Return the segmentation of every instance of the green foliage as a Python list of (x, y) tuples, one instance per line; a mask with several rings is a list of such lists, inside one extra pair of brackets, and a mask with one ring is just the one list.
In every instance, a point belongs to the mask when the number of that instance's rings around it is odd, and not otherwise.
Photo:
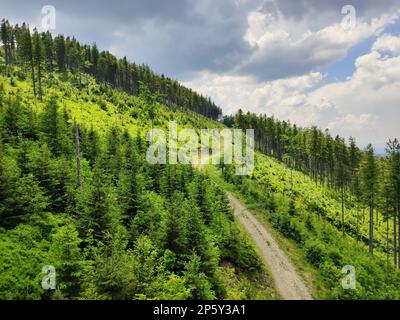
[(49, 248), (49, 240), (44, 238), (39, 228), (32, 225), (21, 224), (14, 229), (9, 231), (1, 230), (0, 235), (0, 250), (2, 254), (0, 256), (0, 269), (1, 273), (0, 282), (0, 299), (18, 299), (22, 300), (31, 299), (41, 299), (44, 295), (44, 291), (41, 287), (41, 278), (45, 275), (41, 273), (42, 267), (47, 264), (47, 252)]
[(199, 300), (208, 300), (215, 299), (215, 294), (211, 289), (211, 285), (208, 280), (205, 274), (201, 272), (200, 267), (200, 259), (197, 255), (193, 254), (190, 259), (185, 265), (184, 277), (187, 284), (191, 292), (191, 298)]
[(79, 295), (81, 288), (83, 264), (80, 247), (81, 240), (80, 239), (77, 231), (74, 225), (70, 223), (66, 225), (58, 228), (52, 237), (52, 241), (49, 252), (49, 261), (55, 268), (57, 273), (56, 279), (59, 284), (58, 288), (64, 299), (69, 298), (75, 298)]
[[(0, 153), (0, 231), (1, 260), (0, 295), (6, 299), (166, 299), (227, 298), (229, 290), (220, 272), (220, 264), (224, 261), (232, 261), (235, 272), (249, 272), (249, 279), (261, 271), (261, 262), (249, 241), (235, 224), (228, 202), (223, 191), (205, 176), (184, 165), (149, 166), (145, 160), (146, 142), (140, 131), (149, 129), (152, 124), (167, 127), (169, 120), (175, 120), (183, 126), (209, 127), (213, 122), (204, 118), (193, 119), (193, 114), (182, 110), (171, 111), (155, 101), (150, 91), (145, 101), (143, 95), (138, 98), (96, 83), (89, 77), (82, 76), (82, 86), (79, 90), (68, 84), (73, 75), (53, 73), (51, 82), (43, 81), (43, 101), (31, 100), (32, 83), (17, 79), (14, 86), (0, 74), (3, 85), (0, 113), (1, 130)], [(56, 273), (56, 290), (45, 290), (41, 288), (42, 268), (47, 265), (55, 266)], [(79, 124), (80, 154), (76, 155), (73, 122)], [(154, 120), (145, 114), (150, 100), (154, 109)], [(80, 160), (81, 185), (77, 184), (77, 155)], [(59, 56), (59, 67), (67, 63)], [(135, 119), (130, 116), (133, 110), (139, 116)], [(43, 65), (44, 75), (50, 66)], [(246, 296), (257, 295), (258, 289)]]
[[(325, 190), (319, 186), (311, 179), (296, 171), (293, 172), (293, 191), (290, 190), (291, 172), (286, 166), (270, 158), (258, 155), (255, 169), (252, 176), (236, 184), (236, 188), (263, 213), (276, 229), (296, 244), (302, 252), (306, 261), (314, 268), (317, 275), (317, 285), (326, 289), (325, 297), (335, 299), (396, 299), (399, 295), (399, 289), (397, 284), (400, 278), (400, 273), (389, 264), (386, 255), (386, 225), (380, 224), (374, 226), (375, 235), (374, 237), (376, 249), (372, 258), (369, 254), (368, 247), (369, 220), (359, 217), (358, 226), (365, 242), (358, 241), (356, 232), (343, 236), (341, 230), (341, 222), (340, 215), (341, 201), (336, 197), (334, 191)], [(346, 265), (351, 265), (355, 267), (356, 273), (356, 290), (343, 290), (341, 283), (343, 277), (342, 268)], [(348, 231), (356, 230), (357, 224), (356, 216), (357, 207), (346, 209), (346, 226)], [(371, 155), (362, 166), (373, 165), (375, 160)], [(376, 188), (370, 195), (378, 196)], [(364, 174), (371, 174), (366, 169)], [(268, 203), (274, 203), (273, 208)]]

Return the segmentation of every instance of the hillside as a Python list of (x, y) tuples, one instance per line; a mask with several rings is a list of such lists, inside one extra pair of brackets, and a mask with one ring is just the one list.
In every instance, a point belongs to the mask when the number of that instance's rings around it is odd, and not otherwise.
[[(315, 291), (314, 295), (319, 298), (338, 299), (398, 299), (400, 293), (398, 284), (400, 275), (387, 258), (386, 244), (387, 224), (383, 222), (376, 227), (376, 237), (377, 249), (374, 256), (370, 256), (368, 248), (368, 217), (363, 218), (358, 210), (361, 237), (350, 232), (342, 236), (341, 221), (341, 202), (334, 190), (328, 190), (318, 185), (309, 176), (297, 171), (291, 172), (290, 168), (276, 160), (257, 153), (255, 171), (248, 177), (239, 177), (233, 174), (232, 168), (226, 167), (222, 176), (220, 170), (211, 167), (207, 169), (214, 180), (237, 194), (267, 226), (271, 226), (280, 233), (276, 236), (281, 239), (281, 244), (288, 252), (305, 279), (308, 279)], [(356, 273), (356, 290), (347, 290), (342, 288), (342, 279), (346, 273), (342, 273), (342, 268), (348, 265), (354, 266)], [(350, 207), (346, 209), (346, 216), (349, 226), (355, 227), (357, 220), (357, 209)], [(293, 173), (293, 191), (291, 191), (291, 177)]]
[[(152, 124), (147, 115), (145, 96), (134, 97), (115, 89), (99, 85), (89, 76), (82, 76), (82, 86), (78, 89), (72, 85), (76, 78), (66, 72), (53, 80), (42, 102), (33, 98), (31, 83), (17, 77), (1, 78), (1, 205), (1, 261), (0, 294), (3, 299), (150, 299), (208, 299), (219, 298), (242, 299), (264, 299), (277, 298), (269, 276), (263, 269), (261, 262), (245, 234), (234, 220), (223, 191), (216, 185), (210, 185), (208, 178), (185, 165), (149, 166), (144, 159), (146, 144), (145, 135)], [(156, 103), (154, 126), (166, 126), (171, 119), (183, 126), (208, 127), (212, 122), (189, 111), (171, 110)], [(46, 291), (41, 288), (42, 268), (47, 265), (56, 267), (59, 286), (55, 291)], [(76, 124), (79, 129), (80, 153), (80, 174), (77, 176), (76, 142)]]
[[(397, 140), (390, 141), (386, 157), (376, 158), (372, 145), (361, 151), (352, 139), (349, 146), (340, 136), (334, 138), (316, 127), (303, 129), (284, 121), (260, 115), (238, 113), (219, 122), (221, 110), (210, 100), (168, 78), (154, 74), (148, 67), (135, 65), (72, 39), (29, 31), (27, 25), (11, 27), (3, 21), (0, 57), (0, 263), (0, 299), (276, 299), (292, 297), (292, 291), (277, 286), (277, 269), (268, 270), (268, 256), (271, 245), (290, 271), (290, 276), (303, 298), (332, 299), (400, 299), (399, 211), (400, 207), (400, 148)], [(255, 128), (256, 155), (254, 171), (247, 176), (236, 176), (233, 164), (209, 165), (203, 170), (183, 164), (150, 165), (146, 159), (149, 142), (145, 139), (151, 129), (167, 129), (171, 121), (176, 122), (180, 129), (235, 128)], [(356, 288), (346, 289), (342, 282), (349, 266), (355, 270)], [(42, 286), (45, 273), (56, 269), (57, 284), (48, 290)], [(240, 219), (240, 214), (253, 222), (250, 226)], [(253, 237), (256, 230), (262, 237)]]

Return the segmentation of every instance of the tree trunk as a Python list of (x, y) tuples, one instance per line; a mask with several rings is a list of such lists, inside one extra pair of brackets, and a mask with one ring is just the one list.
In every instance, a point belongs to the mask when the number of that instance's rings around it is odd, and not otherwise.
[(293, 171), (292, 158), (290, 158), (290, 171), (291, 175), (290, 179), (291, 187), (291, 193), (293, 193)]
[[(398, 241), (400, 241), (400, 206), (398, 206), (398, 215), (397, 219), (398, 225), (397, 232), (398, 230)], [(398, 262), (398, 264), (397, 264), (400, 269), (400, 253), (398, 252), (397, 251)], [(399, 249), (399, 246), (397, 246), (397, 250)]]
[(373, 205), (370, 205), (370, 220), (369, 231), (370, 235), (369, 244), (369, 252), (372, 257), (373, 253), (373, 217)]
[(397, 265), (397, 214), (398, 213), (394, 212), (393, 217), (393, 245), (394, 263), (395, 268)]
[(5, 75), (7, 78), (9, 74), (8, 69), (9, 65), (8, 56), (8, 47), (7, 43), (4, 43), (5, 60)]
[(389, 266), (390, 255), (389, 240), (389, 219), (388, 208), (386, 208), (386, 215), (387, 219), (386, 224), (386, 242), (387, 258), (387, 266)]
[(39, 99), (42, 100), (43, 94), (42, 89), (41, 68), (41, 64), (39, 59), (38, 63), (38, 67), (37, 65), (38, 71), (38, 77), (39, 93)]
[(32, 79), (33, 89), (34, 95), (36, 98), (36, 91), (35, 76), (34, 67), (33, 56), (32, 56), (31, 60), (30, 64), (31, 62), (31, 69)]
[(345, 220), (344, 213), (344, 186), (342, 182), (341, 190), (342, 188), (341, 193), (342, 210), (342, 234), (344, 238), (345, 235), (345, 228), (344, 224)]
[(76, 154), (77, 172), (77, 185), (79, 188), (82, 184), (81, 179), (81, 168), (80, 151), (79, 132), (79, 128), (75, 121), (74, 128), (75, 126), (75, 136)]
[(359, 216), (359, 207), (357, 203), (357, 209), (356, 207), (357, 215), (357, 229), (356, 233), (357, 231), (356, 238), (358, 244), (359, 241), (359, 219), (360, 221)]

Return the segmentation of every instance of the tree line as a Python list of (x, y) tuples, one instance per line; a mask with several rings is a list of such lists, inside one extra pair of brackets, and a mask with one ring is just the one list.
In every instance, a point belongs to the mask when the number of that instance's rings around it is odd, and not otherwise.
[[(345, 212), (347, 204), (355, 204), (357, 211), (369, 208), (369, 249), (372, 256), (374, 248), (374, 223), (380, 223), (379, 212), (387, 225), (387, 253), (392, 252), (394, 266), (400, 266), (399, 244), (400, 234), (400, 144), (398, 139), (389, 140), (386, 145), (386, 154), (383, 158), (376, 155), (373, 147), (370, 143), (363, 151), (359, 149), (354, 138), (350, 137), (348, 142), (338, 135), (333, 137), (328, 130), (324, 131), (315, 126), (308, 128), (301, 128), (287, 121), (280, 121), (272, 117), (250, 113), (243, 113), (240, 109), (234, 116), (224, 116), (223, 121), (228, 127), (251, 128), (255, 130), (255, 147), (263, 153), (286, 163), (291, 170), (298, 170), (310, 176), (318, 185), (335, 190), (340, 198), (342, 204), (341, 213), (343, 235), (346, 231), (345, 226)], [(389, 223), (392, 223), (392, 241), (389, 240)], [(392, 249), (388, 248), (391, 241), (393, 245)]]
[(47, 79), (47, 85), (51, 85), (54, 71), (64, 72), (68, 71), (77, 76), (78, 80), (76, 86), (80, 85), (79, 80), (82, 73), (91, 74), (99, 83), (105, 83), (115, 88), (121, 89), (130, 94), (136, 95), (140, 93), (140, 82), (146, 83), (152, 93), (159, 93), (160, 102), (168, 106), (176, 105), (181, 108), (186, 108), (209, 118), (216, 120), (220, 118), (222, 111), (209, 97), (205, 97), (182, 85), (177, 81), (173, 80), (168, 77), (154, 73), (147, 65), (139, 65), (128, 61), (126, 57), (119, 59), (107, 51), (100, 51), (96, 45), (81, 44), (76, 39), (59, 35), (54, 38), (50, 32), (40, 33), (35, 29), (32, 34), (27, 24), (13, 26), (6, 20), (1, 21), (1, 40), (4, 50), (4, 64), (5, 74), (9, 75), (11, 71), (11, 66), (16, 65), (30, 71), (30, 76), (33, 85), (34, 95), (41, 99), (43, 95), (43, 78)]

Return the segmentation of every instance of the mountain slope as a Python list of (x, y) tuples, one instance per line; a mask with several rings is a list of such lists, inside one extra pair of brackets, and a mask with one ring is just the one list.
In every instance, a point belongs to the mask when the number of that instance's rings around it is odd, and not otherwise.
[[(211, 299), (266, 299), (277, 298), (272, 282), (250, 242), (234, 220), (223, 192), (204, 175), (197, 173), (189, 166), (177, 165), (150, 166), (145, 159), (147, 144), (144, 137), (152, 125), (165, 128), (172, 119), (182, 126), (201, 128), (217, 125), (210, 120), (185, 110), (169, 109), (157, 103), (153, 105), (156, 116), (153, 122), (148, 116), (149, 105), (146, 96), (133, 97), (120, 91), (97, 83), (89, 76), (82, 76), (79, 89), (74, 87), (76, 77), (68, 73), (55, 74), (50, 86), (45, 82), (45, 95), (43, 101), (33, 98), (31, 83), (19, 72), (7, 78), (1, 75), (0, 106), (1, 135), (0, 156), (1, 201), (0, 210), (1, 221), (0, 234), (1, 257), (0, 296), (4, 299)], [(41, 270), (47, 265), (54, 266), (57, 276), (56, 290), (45, 290), (40, 286), (45, 274)], [(77, 131), (80, 151), (77, 154)]]
[[(314, 295), (318, 298), (343, 299), (398, 299), (400, 295), (400, 289), (399, 285), (400, 273), (389, 264), (383, 246), (379, 246), (372, 258), (368, 251), (368, 244), (360, 241), (350, 233), (343, 236), (340, 226), (340, 202), (333, 191), (327, 190), (318, 185), (306, 175), (293, 170), (293, 192), (291, 192), (291, 170), (284, 164), (264, 155), (256, 154), (256, 164), (253, 173), (248, 177), (239, 177), (234, 175), (233, 168), (226, 167), (222, 175), (213, 168), (208, 169), (213, 179), (226, 189), (233, 191), (244, 200), (248, 208), (257, 213), (260, 222), (272, 225), (284, 238), (280, 243), (286, 249), (297, 268), (304, 271), (304, 278), (312, 279), (312, 288), (317, 291)], [(355, 270), (355, 289), (345, 289), (341, 284), (347, 273), (342, 273), (345, 266), (353, 266)], [(347, 220), (354, 219), (355, 210), (349, 210)], [(378, 233), (377, 239), (383, 242), (383, 235)], [(382, 224), (380, 228), (386, 227)]]
[[(0, 78), (0, 200), (2, 262), (0, 290), (4, 298), (91, 298), (95, 299), (170, 298), (277, 298), (271, 280), (248, 238), (233, 217), (225, 192), (233, 189), (256, 214), (260, 223), (269, 222), (287, 241), (298, 257), (288, 254), (299, 271), (310, 271), (314, 277), (310, 288), (315, 298), (361, 299), (396, 299), (400, 297), (399, 272), (387, 260), (392, 242), (385, 237), (394, 230), (382, 218), (382, 212), (376, 211), (378, 224), (372, 227), (375, 232), (375, 254), (370, 258), (366, 245), (369, 234), (369, 221), (358, 208), (360, 200), (351, 195), (343, 202), (336, 191), (316, 184), (319, 178), (324, 182), (326, 150), (319, 150), (318, 138), (324, 135), (315, 128), (296, 135), (297, 128), (265, 117), (238, 115), (238, 127), (247, 128), (261, 123), (256, 135), (259, 149), (282, 161), (257, 153), (255, 171), (248, 177), (235, 176), (232, 166), (215, 167), (200, 174), (188, 166), (150, 166), (145, 159), (147, 146), (146, 135), (152, 127), (166, 129), (170, 121), (176, 121), (181, 128), (222, 128), (223, 124), (204, 117), (218, 118), (221, 110), (211, 102), (174, 82), (151, 73), (148, 68), (132, 65), (92, 46), (81, 46), (76, 40), (60, 36), (53, 40), (50, 34), (31, 34), (27, 25), (14, 28), (2, 22), (3, 48), (0, 53)], [(344, 189), (343, 179), (346, 150), (344, 140), (337, 136), (337, 153), (344, 159), (334, 160), (331, 185)], [(53, 262), (61, 281), (54, 292), (43, 290), (40, 285), (42, 267)], [(293, 150), (289, 137), (300, 137), (296, 149), (310, 149), (300, 154), (297, 169), (310, 172), (314, 179), (285, 165)], [(343, 266), (356, 267), (356, 289), (342, 288)], [(374, 154), (370, 147), (370, 166), (359, 167), (365, 172), (374, 167)], [(309, 146), (304, 141), (308, 136), (316, 137)], [(42, 45), (50, 55), (44, 57)], [(387, 166), (386, 162), (378, 161), (378, 166)], [(393, 165), (393, 179), (397, 179)]]

